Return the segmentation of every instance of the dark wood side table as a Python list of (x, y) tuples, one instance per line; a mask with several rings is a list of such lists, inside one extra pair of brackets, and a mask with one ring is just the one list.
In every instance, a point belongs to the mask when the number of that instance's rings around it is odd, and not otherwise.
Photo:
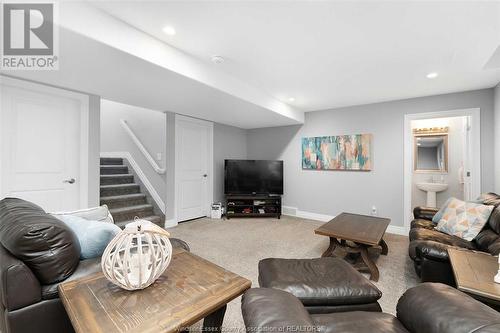
[[(390, 219), (349, 213), (342, 213), (333, 219), (316, 229), (314, 233), (329, 237), (330, 241), (329, 247), (322, 255), (322, 257), (333, 256), (334, 250), (338, 247), (342, 248), (345, 252), (350, 253), (360, 254), (363, 262), (370, 273), (370, 279), (376, 281), (379, 279), (379, 271), (376, 265), (368, 254), (368, 248), (373, 247), (381, 247), (382, 251), (381, 254), (388, 255), (388, 249), (387, 245), (383, 239), (386, 229), (390, 223)], [(365, 267), (355, 267), (361, 270)]]
[(64, 283), (59, 286), (59, 293), (76, 333), (101, 332), (177, 332), (186, 328), (204, 318), (204, 331), (220, 332), (227, 303), (240, 295), (251, 286), (251, 282), (208, 261), (183, 250), (175, 250), (171, 263), (164, 274), (152, 285), (145, 289), (136, 291), (126, 291), (111, 283), (100, 273)]
[(498, 268), (498, 257), (492, 256), (486, 253), (456, 248), (449, 248), (448, 252), (457, 287), (457, 289), (466, 293), (500, 312), (500, 284), (494, 282), (493, 278), (497, 274)]

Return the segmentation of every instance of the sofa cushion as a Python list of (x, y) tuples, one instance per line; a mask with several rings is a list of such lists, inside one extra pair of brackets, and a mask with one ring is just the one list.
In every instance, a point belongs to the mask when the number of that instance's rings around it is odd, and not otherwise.
[[(101, 258), (91, 258), (93, 259), (81, 260), (77, 268), (72, 275), (67, 278), (64, 282), (75, 280), (80, 278), (85, 277), (98, 272), (101, 272)], [(55, 283), (41, 286), (42, 299), (46, 300), (56, 298), (58, 298), (58, 287), (60, 282)]]
[[(498, 328), (500, 323), (500, 314), (488, 306), (479, 302), (466, 294), (446, 285), (438, 283), (423, 283), (406, 291), (400, 298), (397, 305), (397, 317), (411, 333), (445, 333), (498, 332)], [(489, 327), (494, 327), (494, 329), (489, 329)]]
[(490, 245), (500, 238), (500, 236), (490, 228), (486, 227), (475, 237), (474, 242), (479, 250), (487, 252)]
[(430, 220), (420, 219), (414, 219), (411, 223), (411, 229), (416, 228), (423, 228), (430, 229), (430, 230), (434, 229), (436, 225), (431, 221)]
[(393, 315), (385, 313), (369, 312), (354, 311), (352, 312), (348, 312), (329, 314), (312, 315), (312, 320), (316, 326), (323, 329), (318, 330), (322, 333), (335, 333), (339, 332), (346, 333), (375, 333), (379, 332), (390, 333), (408, 333), (404, 326)]
[(458, 237), (449, 235), (436, 230), (432, 230), (421, 228), (416, 228), (409, 231), (411, 232), (409, 234), (410, 241), (419, 240), (425, 240), (432, 241), (440, 243), (447, 245), (455, 246), (470, 249), (477, 249), (474, 243), (465, 240)]
[(468, 241), (472, 241), (479, 233), (487, 223), (494, 206), (488, 205), (478, 204), (470, 202), (466, 202), (455, 198), (452, 198), (449, 202), (436, 228), (436, 230), (455, 236), (459, 237)]
[(382, 295), (379, 289), (344, 260), (337, 258), (299, 259), (287, 259), (269, 258), (259, 261), (259, 283), (261, 287), (272, 288), (289, 292), (299, 298), (303, 304), (308, 306), (331, 305), (362, 304), (376, 302)]
[(6, 198), (0, 201), (0, 242), (10, 253), (25, 263), (35, 274), (42, 284), (49, 284), (64, 280), (72, 274), (78, 265), (80, 253), (80, 247), (75, 235), (65, 224), (54, 217), (44, 212), (41, 208), (34, 204), (17, 198)]

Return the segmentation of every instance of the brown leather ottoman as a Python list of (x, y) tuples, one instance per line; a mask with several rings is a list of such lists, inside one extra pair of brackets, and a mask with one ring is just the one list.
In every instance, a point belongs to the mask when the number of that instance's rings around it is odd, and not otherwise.
[(259, 287), (279, 289), (290, 293), (297, 297), (311, 314), (327, 313), (351, 311), (371, 311), (382, 312), (378, 301), (382, 295), (381, 291), (348, 263), (338, 258), (325, 257), (316, 259), (286, 259), (272, 258), (264, 259), (259, 262)]

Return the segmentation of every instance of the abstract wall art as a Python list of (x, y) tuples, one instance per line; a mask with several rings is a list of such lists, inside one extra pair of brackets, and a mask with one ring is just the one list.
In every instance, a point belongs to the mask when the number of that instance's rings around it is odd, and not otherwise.
[(310, 137), (302, 138), (302, 169), (327, 170), (354, 170), (367, 171), (372, 170), (372, 134), (357, 134), (353, 135), (326, 136), (320, 137)]

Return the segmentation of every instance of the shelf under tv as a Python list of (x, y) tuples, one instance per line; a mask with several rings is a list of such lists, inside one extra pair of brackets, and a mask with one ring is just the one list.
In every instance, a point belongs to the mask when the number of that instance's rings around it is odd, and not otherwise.
[(279, 219), (281, 216), (281, 195), (240, 195), (226, 195), (226, 218), (230, 219), (232, 217), (276, 217)]

